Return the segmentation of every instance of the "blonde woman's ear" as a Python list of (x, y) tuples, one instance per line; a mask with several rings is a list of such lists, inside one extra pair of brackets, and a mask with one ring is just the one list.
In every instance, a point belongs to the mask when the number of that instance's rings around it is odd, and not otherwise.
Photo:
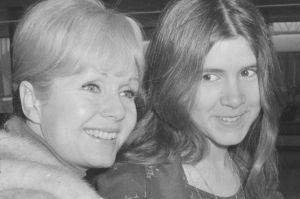
[(26, 81), (22, 81), (19, 87), (20, 97), (22, 108), (24, 114), (31, 122), (36, 123), (40, 123), (40, 102), (36, 97), (36, 96), (34, 88), (30, 82)]

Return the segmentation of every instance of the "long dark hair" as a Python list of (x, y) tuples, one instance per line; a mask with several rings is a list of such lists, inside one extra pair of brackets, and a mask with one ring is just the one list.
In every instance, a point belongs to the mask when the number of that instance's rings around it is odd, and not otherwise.
[(278, 128), (278, 120), (280, 112), (280, 82), (278, 62), (273, 48), (269, 31), (264, 19), (254, 5), (246, 0), (176, 0), (167, 5), (163, 13), (149, 47), (146, 60), (147, 66), (143, 82), (147, 101), (145, 117), (139, 124), (130, 141), (121, 151), (119, 158), (123, 160), (145, 164), (158, 163), (180, 156), (184, 163), (195, 163), (201, 160), (207, 146), (204, 136), (191, 119), (189, 111), (194, 100), (197, 87), (201, 79), (204, 60), (210, 49), (216, 42), (241, 36), (247, 40), (256, 56), (258, 63), (258, 73), (261, 102), (261, 111), (258, 117), (252, 125), (245, 139), (239, 144), (229, 148), (229, 152), (239, 168), (247, 198), (266, 198), (270, 191), (276, 188), (278, 183), (275, 148), (275, 144)]

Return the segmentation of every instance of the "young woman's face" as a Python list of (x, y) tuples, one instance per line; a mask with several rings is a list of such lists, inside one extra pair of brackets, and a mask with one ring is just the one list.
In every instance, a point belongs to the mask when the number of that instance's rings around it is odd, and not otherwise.
[(209, 141), (219, 146), (225, 147), (238, 144), (245, 138), (250, 126), (257, 117), (261, 108), (257, 72), (257, 60), (248, 43), (243, 37), (227, 40), (217, 42), (209, 52), (204, 63), (203, 74), (202, 79), (199, 85), (196, 96), (195, 103), (191, 110), (193, 119), (198, 126), (206, 135)]
[(139, 87), (138, 72), (134, 61), (127, 63), (117, 59), (99, 62), (97, 66), (86, 64), (79, 73), (71, 76), (55, 79), (50, 92), (50, 98), (41, 107), (41, 131), (42, 135), (45, 139), (62, 158), (73, 164), (83, 168), (100, 167), (107, 167), (113, 164), (117, 152), (135, 126), (136, 122), (136, 108), (134, 99)]

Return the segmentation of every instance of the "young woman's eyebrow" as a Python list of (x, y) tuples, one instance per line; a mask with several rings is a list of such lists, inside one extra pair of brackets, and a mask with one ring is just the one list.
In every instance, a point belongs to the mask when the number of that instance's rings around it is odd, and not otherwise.
[(203, 69), (203, 72), (208, 72), (215, 73), (219, 73), (225, 71), (222, 69), (215, 68), (211, 67), (213, 68), (207, 68)]
[[(204, 67), (203, 72), (206, 72), (219, 73), (224, 71), (224, 69), (219, 69), (218, 67), (210, 66), (211, 67), (205, 68)], [(259, 67), (255, 64), (250, 64), (252, 65), (246, 65), (241, 68), (243, 69), (256, 69)]]
[(253, 65), (246, 66), (243, 68), (253, 69), (257, 69), (259, 67), (255, 64)]

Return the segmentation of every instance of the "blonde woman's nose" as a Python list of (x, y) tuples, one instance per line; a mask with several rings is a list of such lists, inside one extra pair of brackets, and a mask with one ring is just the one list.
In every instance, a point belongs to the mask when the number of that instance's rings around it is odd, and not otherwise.
[(106, 100), (99, 105), (100, 106), (101, 114), (105, 117), (109, 117), (114, 119), (115, 120), (121, 120), (125, 118), (126, 112), (124, 105), (121, 100), (120, 96), (118, 95), (111, 95), (110, 97), (106, 97)]

